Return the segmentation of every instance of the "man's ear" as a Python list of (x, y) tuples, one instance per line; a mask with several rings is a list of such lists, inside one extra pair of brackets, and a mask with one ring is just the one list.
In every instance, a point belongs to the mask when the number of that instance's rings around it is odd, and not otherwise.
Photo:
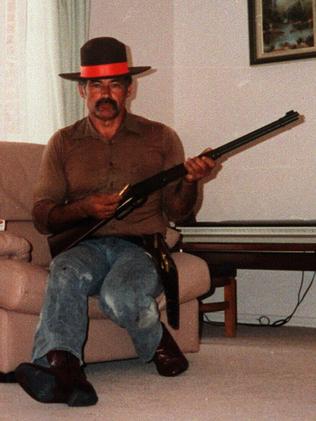
[(131, 97), (131, 96), (133, 92), (133, 83), (130, 83), (127, 88), (127, 98)]
[(78, 89), (78, 91), (81, 97), (84, 98), (85, 98), (86, 95), (85, 90), (85, 85), (81, 83), (78, 83), (77, 87)]

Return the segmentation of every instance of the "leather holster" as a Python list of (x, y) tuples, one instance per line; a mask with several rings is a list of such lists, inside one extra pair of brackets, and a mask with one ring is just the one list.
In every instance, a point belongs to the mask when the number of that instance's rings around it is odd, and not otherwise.
[(152, 257), (156, 265), (158, 273), (162, 281), (164, 291), (166, 299), (166, 306), (167, 318), (169, 325), (175, 329), (179, 329), (179, 289), (178, 274), (176, 266), (171, 256), (169, 248), (164, 239), (163, 235), (159, 233), (152, 234), (154, 235), (143, 236), (144, 247), (146, 250)]

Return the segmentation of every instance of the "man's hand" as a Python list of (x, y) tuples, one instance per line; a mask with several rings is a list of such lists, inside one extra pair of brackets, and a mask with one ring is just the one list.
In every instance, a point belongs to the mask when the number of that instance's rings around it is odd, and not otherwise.
[(77, 201), (63, 205), (58, 205), (53, 208), (49, 214), (47, 226), (49, 233), (57, 233), (71, 227), (75, 223), (80, 221), (88, 217), (91, 217), (100, 220), (109, 218), (113, 216), (122, 198), (122, 197), (119, 193), (111, 194), (93, 194)]
[(86, 216), (92, 217), (96, 219), (106, 219), (112, 216), (115, 212), (122, 198), (119, 193), (111, 194), (102, 194), (101, 193), (97, 194), (91, 195), (81, 200), (80, 201), (80, 209), (84, 212)]
[(190, 183), (198, 181), (205, 177), (209, 176), (216, 165), (216, 161), (211, 158), (205, 156), (200, 157), (190, 158), (185, 161), (184, 165), (188, 173), (185, 177), (185, 180)]

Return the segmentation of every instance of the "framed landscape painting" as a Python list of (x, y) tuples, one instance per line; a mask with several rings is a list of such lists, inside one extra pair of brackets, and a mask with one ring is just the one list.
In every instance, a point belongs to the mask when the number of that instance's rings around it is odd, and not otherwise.
[(248, 0), (249, 39), (250, 51), (250, 65), (257, 64), (289, 60), (302, 59), (316, 57), (316, 0)]

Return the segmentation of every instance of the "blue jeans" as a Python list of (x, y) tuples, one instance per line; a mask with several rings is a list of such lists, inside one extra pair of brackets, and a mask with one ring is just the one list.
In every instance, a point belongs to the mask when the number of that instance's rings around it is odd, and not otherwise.
[(151, 361), (162, 336), (162, 328), (159, 318), (159, 312), (155, 298), (162, 292), (162, 285), (151, 257), (146, 253), (144, 249), (124, 239), (110, 236), (85, 240), (75, 247), (55, 257), (51, 264), (46, 295), (35, 337), (33, 353), (33, 361), (45, 364), (45, 356), (50, 350), (55, 349), (69, 351), (82, 361), (83, 344), (86, 338), (88, 323), (88, 297), (94, 295), (98, 296), (101, 308), (108, 317), (120, 326), (127, 330), (134, 344), (138, 356), (144, 361)]

